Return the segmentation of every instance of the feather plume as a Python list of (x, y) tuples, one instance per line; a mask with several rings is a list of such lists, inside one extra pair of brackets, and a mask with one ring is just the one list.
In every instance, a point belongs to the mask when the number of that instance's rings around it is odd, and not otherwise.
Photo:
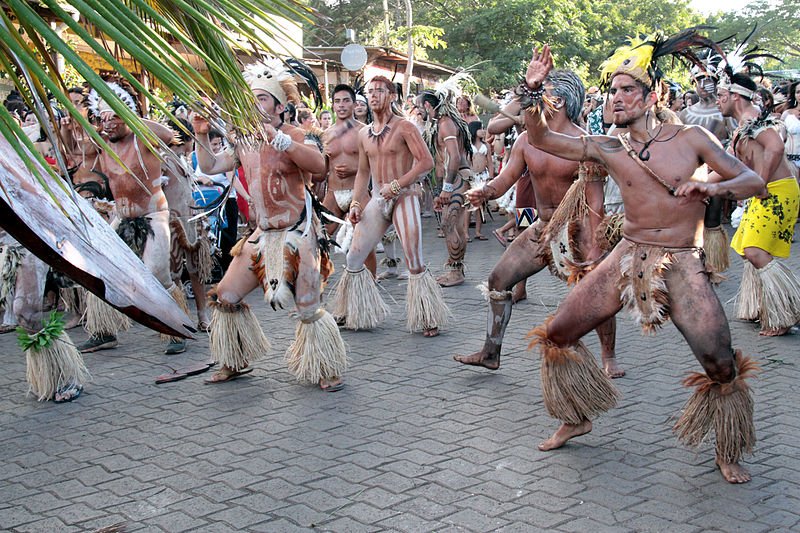
[(725, 61), (720, 65), (720, 74), (723, 72), (729, 77), (741, 72), (746, 71), (751, 75), (756, 74), (763, 78), (763, 71), (760, 65), (754, 62), (755, 59), (764, 58), (774, 59), (780, 62), (784, 62), (780, 58), (763, 50), (757, 46), (751, 46), (748, 50), (749, 41), (755, 33), (757, 28), (757, 23), (750, 32), (733, 51), (729, 52), (725, 57)]
[(662, 78), (663, 74), (659, 66), (659, 60), (667, 56), (696, 65), (702, 68), (704, 64), (700, 51), (709, 48), (721, 56), (726, 55), (716, 42), (700, 34), (698, 30), (711, 29), (707, 26), (696, 26), (679, 32), (670, 36), (665, 36), (658, 31), (644, 39), (631, 39), (628, 45), (618, 48), (612, 56), (601, 65), (601, 81), (604, 86), (609, 86), (612, 76), (622, 73), (627, 74), (651, 87), (655, 87), (657, 81)]
[(302, 78), (307, 84), (312, 92), (315, 103), (315, 111), (321, 107), (323, 100), (318, 79), (312, 70), (306, 64), (295, 58), (288, 58), (285, 62), (291, 71)]

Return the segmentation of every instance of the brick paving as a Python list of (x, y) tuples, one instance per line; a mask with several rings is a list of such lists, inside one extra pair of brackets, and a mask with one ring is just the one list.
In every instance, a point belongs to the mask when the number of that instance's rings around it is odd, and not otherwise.
[[(273, 313), (255, 293), (249, 299), (274, 347), (250, 376), (220, 386), (203, 386), (204, 374), (171, 384), (155, 385), (152, 378), (173, 366), (208, 359), (208, 337), (199, 336), (185, 355), (162, 356), (158, 335), (138, 325), (120, 337), (120, 348), (85, 356), (94, 378), (78, 401), (67, 404), (39, 403), (25, 395), (25, 364), (13, 335), (0, 336), (4, 372), (0, 376), (0, 531), (88, 531), (125, 521), (129, 531), (265, 531), (407, 532), (511, 531), (798, 531), (800, 525), (800, 421), (797, 408), (799, 337), (760, 338), (751, 323), (731, 322), (734, 345), (756, 355), (764, 370), (754, 385), (759, 441), (755, 455), (747, 461), (754, 480), (745, 486), (728, 486), (713, 466), (713, 442), (694, 452), (680, 446), (669, 429), (689, 393), (679, 385), (683, 375), (700, 367), (671, 323), (654, 337), (643, 337), (626, 316), (618, 321), (618, 354), (629, 375), (615, 381), (624, 396), (618, 407), (595, 421), (594, 431), (551, 453), (538, 452), (535, 445), (557, 428), (542, 407), (537, 356), (526, 349), (525, 333), (554, 310), (567, 288), (543, 271), (528, 282), (529, 299), (515, 307), (498, 373), (462, 367), (450, 355), (481, 346), (487, 309), (475, 285), (485, 278), (502, 250), (497, 241), (473, 242), (468, 249), (468, 283), (445, 291), (456, 321), (434, 340), (404, 332), (404, 283), (392, 279), (382, 284), (393, 313), (382, 327), (372, 332), (343, 332), (351, 361), (345, 390), (332, 394), (295, 383), (284, 367), (283, 352), (293, 337), (294, 321), (285, 312)], [(426, 220), (424, 249), (435, 273), (445, 258), (444, 244)], [(729, 316), (742, 269), (737, 260), (718, 292)], [(796, 245), (790, 265), (800, 271), (800, 254)], [(590, 349), (600, 353), (594, 334), (586, 337)], [(86, 338), (81, 330), (71, 330), (76, 343)]]

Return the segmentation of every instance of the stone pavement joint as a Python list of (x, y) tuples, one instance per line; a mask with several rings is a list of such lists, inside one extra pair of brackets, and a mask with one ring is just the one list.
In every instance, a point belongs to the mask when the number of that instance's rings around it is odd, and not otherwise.
[[(552, 312), (569, 289), (544, 271), (527, 281), (529, 299), (515, 306), (506, 336), (501, 367), (496, 373), (462, 366), (450, 360), (453, 353), (472, 353), (483, 344), (487, 307), (475, 285), (485, 280), (503, 249), (493, 240), (472, 242), (467, 249), (467, 283), (443, 291), (456, 320), (431, 340), (405, 331), (405, 282), (389, 280), (380, 283), (393, 314), (373, 332), (342, 332), (351, 362), (344, 390), (331, 395), (293, 382), (282, 357), (293, 336), (296, 321), (285, 312), (273, 312), (255, 292), (248, 299), (273, 346), (249, 377), (215, 387), (202, 385), (203, 375), (157, 386), (152, 380), (166, 368), (209, 359), (208, 336), (200, 333), (183, 355), (164, 356), (158, 335), (138, 325), (121, 335), (119, 348), (85, 356), (94, 379), (75, 403), (39, 403), (25, 395), (25, 361), (13, 335), (0, 335), (4, 371), (0, 376), (0, 445), (3, 451), (0, 472), (0, 531), (88, 531), (125, 521), (129, 531), (167, 532), (300, 531), (367, 532), (600, 531), (607, 532), (796, 531), (800, 528), (800, 418), (795, 399), (800, 374), (798, 337), (760, 338), (753, 324), (731, 320), (733, 344), (762, 363), (762, 373), (753, 381), (759, 442), (754, 456), (744, 460), (755, 477), (749, 485), (726, 485), (713, 463), (713, 439), (694, 451), (680, 447), (670, 428), (690, 393), (679, 384), (687, 372), (701, 369), (672, 323), (652, 337), (644, 337), (624, 313), (617, 319), (617, 353), (628, 375), (615, 381), (623, 396), (617, 408), (595, 420), (593, 432), (549, 453), (538, 452), (536, 445), (558, 427), (542, 408), (538, 354), (527, 351), (526, 333)], [(423, 244), (427, 262), (436, 276), (446, 257), (444, 242), (436, 237), (432, 219), (425, 219)], [(732, 257), (732, 269), (717, 291), (729, 317), (741, 274), (741, 261)], [(800, 273), (800, 254), (796, 245), (787, 265)], [(332, 288), (343, 269), (344, 256), (336, 254)], [(599, 357), (598, 338), (589, 333), (586, 343)], [(81, 330), (69, 332), (76, 343), (86, 338)]]

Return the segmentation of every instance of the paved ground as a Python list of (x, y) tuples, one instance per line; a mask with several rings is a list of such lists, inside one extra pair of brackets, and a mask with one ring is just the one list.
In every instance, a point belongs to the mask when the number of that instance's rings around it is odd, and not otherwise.
[[(39, 403), (26, 396), (24, 360), (11, 334), (0, 337), (3, 370), (0, 380), (0, 531), (87, 531), (125, 521), (130, 531), (411, 531), (797, 531), (800, 527), (800, 420), (797, 409), (799, 337), (760, 339), (750, 324), (732, 323), (734, 344), (757, 357), (764, 370), (754, 385), (759, 445), (748, 463), (755, 479), (744, 487), (725, 484), (713, 464), (713, 442), (694, 452), (679, 446), (669, 428), (689, 393), (679, 385), (686, 372), (699, 369), (674, 327), (668, 324), (656, 337), (644, 338), (626, 317), (619, 321), (618, 350), (629, 375), (616, 382), (624, 395), (619, 407), (597, 420), (594, 431), (558, 451), (543, 454), (534, 446), (557, 426), (542, 407), (537, 356), (526, 350), (525, 333), (555, 308), (566, 289), (544, 272), (528, 282), (530, 299), (515, 308), (500, 370), (495, 373), (462, 367), (451, 360), (451, 353), (481, 346), (486, 307), (474, 285), (486, 277), (502, 248), (493, 240), (470, 245), (468, 283), (445, 293), (457, 320), (440, 338), (428, 339), (402, 331), (405, 286), (396, 281), (383, 282), (394, 314), (375, 332), (344, 333), (352, 365), (345, 390), (331, 395), (293, 382), (281, 358), (293, 334), (294, 321), (284, 313), (274, 313), (255, 295), (250, 298), (274, 347), (250, 377), (218, 386), (203, 386), (201, 375), (167, 385), (155, 385), (152, 379), (172, 366), (208, 358), (207, 337), (193, 342), (189, 353), (171, 358), (161, 355), (157, 335), (139, 326), (122, 336), (120, 349), (87, 356), (94, 380), (80, 399), (70, 404)], [(444, 244), (427, 224), (425, 248), (435, 271), (442, 262)], [(732, 297), (742, 270), (737, 263), (719, 292), (724, 303)], [(790, 264), (798, 271), (800, 256), (797, 245)], [(591, 334), (587, 343), (597, 352), (597, 339)], [(73, 329), (75, 342), (85, 335)]]

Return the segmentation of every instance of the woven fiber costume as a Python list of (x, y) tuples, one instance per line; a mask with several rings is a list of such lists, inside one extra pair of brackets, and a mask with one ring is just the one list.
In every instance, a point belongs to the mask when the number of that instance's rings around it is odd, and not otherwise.
[[(223, 286), (234, 268), (238, 268), (240, 258), (245, 251), (250, 254), (251, 269), (265, 293), (265, 298), (273, 309), (297, 307), (299, 318), (294, 341), (285, 352), (285, 360), (289, 370), (299, 382), (317, 384), (343, 375), (347, 364), (345, 346), (333, 317), (320, 306), (320, 298), (325, 282), (334, 269), (329, 259), (329, 241), (320, 221), (324, 209), (305, 187), (303, 208), (293, 225), (282, 228), (261, 226), (251, 235), (244, 238), (230, 251), (235, 259), (219, 287)], [(237, 375), (269, 351), (270, 345), (255, 315), (244, 301), (232, 303), (224, 301), (222, 289), (209, 292), (212, 315), (210, 330), (210, 349), (213, 360)], [(294, 77), (277, 58), (247, 66), (244, 75), (252, 91), (260, 90), (271, 94), (280, 105), (300, 101)], [(289, 135), (280, 132), (271, 145), (256, 146), (255, 150), (281, 152), (287, 149), (276, 146), (279, 141), (293, 142)], [(253, 149), (244, 143), (235, 147), (235, 154)]]
[[(676, 248), (653, 243), (635, 242), (629, 238), (624, 238), (602, 262), (603, 273), (619, 271), (619, 289), (620, 307), (627, 307), (647, 332), (653, 331), (669, 318), (670, 308), (669, 286), (685, 282), (685, 276), (706, 272), (702, 249), (691, 247)], [(732, 361), (738, 370), (738, 375), (729, 383), (717, 383), (703, 373), (686, 380), (685, 385), (697, 387), (674, 428), (681, 440), (691, 446), (698, 446), (712, 428), (716, 431), (718, 460), (728, 464), (737, 462), (744, 453), (750, 452), (755, 441), (752, 398), (745, 380), (749, 376), (752, 365), (747, 358), (731, 350)], [(570, 338), (569, 333), (560, 330), (551, 332), (548, 322), (530, 332), (533, 339), (531, 346), (538, 346), (542, 354), (542, 386), (544, 403), (549, 413), (566, 424), (581, 424), (614, 405), (618, 394), (579, 341), (573, 345), (556, 343), (556, 336)], [(669, 37), (658, 34), (619, 49), (602, 65), (601, 80), (607, 87), (615, 76), (622, 74), (629, 76), (652, 91), (658, 91), (661, 74), (657, 60), (666, 55), (674, 55), (696, 64), (700, 62), (693, 50), (698, 47), (710, 47), (724, 55), (716, 44), (690, 29)], [(630, 148), (625, 137), (619, 139), (628, 154), (639, 166), (642, 172), (671, 192), (671, 185), (652, 171), (645, 163), (650, 158), (648, 142), (638, 152)], [(526, 87), (535, 107), (541, 108), (549, 104), (545, 95)], [(609, 286), (609, 280), (602, 281), (591, 274), (585, 283)], [(692, 283), (709, 284), (708, 278), (692, 277)], [(715, 348), (729, 349), (729, 344)]]
[[(331, 305), (332, 314), (348, 329), (366, 330), (375, 328), (385, 319), (389, 311), (369, 271), (364, 267), (362, 259), (362, 269), (355, 271), (346, 269), (336, 286)], [(450, 312), (444, 301), (442, 290), (429, 271), (425, 269), (420, 274), (410, 274), (406, 297), (407, 329), (411, 332), (423, 331), (444, 326), (449, 320)], [(387, 223), (391, 223), (399, 204), (406, 208), (410, 203), (414, 212), (419, 213), (419, 204), (420, 188), (418, 183), (401, 190), (399, 195), (387, 202), (376, 189), (364, 212), (374, 212)], [(421, 258), (421, 249), (417, 255)]]
[[(423, 92), (418, 98), (429, 103), (433, 107), (435, 115), (427, 119), (424, 135), (438, 170), (438, 174), (443, 178), (442, 190), (450, 193), (448, 204), (442, 206), (441, 230), (444, 234), (448, 251), (448, 259), (444, 266), (445, 274), (437, 280), (443, 286), (450, 286), (464, 283), (464, 259), (467, 247), (466, 212), (463, 207), (466, 192), (470, 187), (473, 180), (473, 173), (469, 164), (473, 153), (473, 149), (469, 128), (456, 107), (456, 102), (462, 93), (461, 84), (475, 82), (467, 72), (458, 72), (437, 86), (435, 90)], [(440, 139), (440, 128), (444, 121), (452, 122), (457, 133)], [(451, 161), (453, 151), (444, 149), (448, 142), (458, 144), (457, 153), (464, 158), (461, 162)]]
[(15, 297), (14, 310), (18, 327), (18, 340), (26, 355), (27, 370), (26, 375), (30, 391), (40, 401), (50, 400), (67, 401), (75, 398), (83, 389), (84, 384), (91, 378), (80, 353), (64, 329), (64, 323), (59, 313), (54, 312), (45, 318), (44, 307), (45, 285), (50, 267), (23, 248), (19, 253), (18, 274), (15, 281)]

